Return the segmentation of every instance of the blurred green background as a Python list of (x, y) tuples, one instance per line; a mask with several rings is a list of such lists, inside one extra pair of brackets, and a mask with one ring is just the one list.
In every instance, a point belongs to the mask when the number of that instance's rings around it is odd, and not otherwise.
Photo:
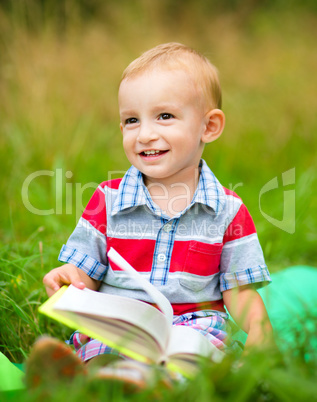
[[(316, 180), (317, 116), (316, 112), (317, 64), (317, 5), (316, 1), (196, 0), (89, 0), (41, 0), (2, 0), (0, 8), (0, 205), (1, 209), (0, 250), (0, 287), (6, 315), (19, 315), (19, 319), (9, 331), (13, 337), (10, 347), (12, 356), (24, 356), (29, 340), (40, 331), (37, 317), (33, 309), (45, 298), (41, 283), (44, 273), (58, 265), (57, 257), (61, 246), (67, 239), (98, 182), (122, 175), (129, 165), (122, 149), (117, 106), (117, 90), (121, 74), (126, 65), (144, 51), (160, 43), (176, 41), (192, 46), (208, 57), (219, 69), (223, 92), (223, 109), (226, 115), (226, 128), (221, 138), (205, 148), (204, 157), (223, 185), (236, 191), (248, 207), (254, 219), (269, 268), (273, 272), (294, 264), (316, 265)], [(295, 168), (295, 179), (283, 187), (282, 174)], [(260, 196), (262, 188), (275, 177), (279, 186)], [(26, 345), (14, 346), (15, 340), (28, 335)], [(281, 228), (272, 223), (272, 219), (283, 222)], [(284, 215), (284, 196), (288, 215)], [(1, 346), (10, 343), (7, 339), (0, 342)], [(294, 191), (296, 208), (292, 202)]]

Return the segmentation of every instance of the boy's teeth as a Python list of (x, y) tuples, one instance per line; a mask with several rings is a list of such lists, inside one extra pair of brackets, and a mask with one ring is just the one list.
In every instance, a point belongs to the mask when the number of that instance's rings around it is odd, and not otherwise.
[(144, 151), (144, 154), (149, 155), (157, 154), (161, 151), (157, 150), (151, 150), (149, 151)]

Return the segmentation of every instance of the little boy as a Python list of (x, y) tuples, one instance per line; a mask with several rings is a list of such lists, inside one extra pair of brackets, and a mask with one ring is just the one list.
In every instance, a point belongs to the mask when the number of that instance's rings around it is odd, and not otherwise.
[[(119, 89), (120, 126), (123, 137), (123, 147), (131, 166), (123, 178), (103, 182), (94, 193), (73, 233), (60, 252), (59, 260), (67, 264), (49, 272), (43, 279), (49, 297), (64, 284), (72, 284), (80, 288), (86, 287), (103, 292), (131, 297), (150, 302), (148, 295), (132, 280), (121, 275), (121, 270), (107, 259), (107, 252), (112, 246), (134, 267), (169, 299), (174, 309), (174, 324), (191, 326), (202, 333), (219, 348), (225, 350), (232, 346), (228, 340), (228, 317), (223, 305), (248, 334), (246, 346), (261, 345), (271, 335), (272, 329), (262, 300), (255, 288), (270, 283), (270, 278), (251, 216), (239, 197), (234, 192), (224, 189), (201, 157), (205, 145), (219, 138), (225, 126), (225, 116), (221, 109), (221, 91), (216, 69), (203, 55), (181, 44), (169, 43), (153, 48), (131, 63), (124, 72)], [(71, 339), (81, 360), (88, 362), (114, 351), (99, 342), (76, 332)]]

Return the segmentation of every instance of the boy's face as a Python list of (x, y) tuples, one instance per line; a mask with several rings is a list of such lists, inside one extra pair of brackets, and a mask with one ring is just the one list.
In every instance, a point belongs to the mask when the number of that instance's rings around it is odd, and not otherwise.
[(188, 74), (181, 70), (169, 71), (158, 69), (122, 81), (119, 91), (120, 128), (123, 134), (123, 144), (126, 155), (130, 162), (143, 173), (146, 186), (151, 182), (159, 182), (163, 184), (185, 183), (193, 179), (198, 173), (197, 169), (204, 145), (202, 138), (206, 128), (205, 110), (202, 99)]

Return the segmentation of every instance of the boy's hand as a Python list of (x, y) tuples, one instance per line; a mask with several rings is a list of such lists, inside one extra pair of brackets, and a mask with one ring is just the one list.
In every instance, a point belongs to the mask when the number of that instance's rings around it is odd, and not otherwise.
[(254, 346), (267, 347), (273, 344), (273, 331), (266, 308), (260, 295), (250, 284), (242, 287), (223, 291), (223, 300), (230, 314), (236, 322), (248, 335), (244, 350)]
[(80, 289), (84, 289), (86, 286), (79, 272), (79, 269), (75, 265), (71, 264), (65, 264), (65, 265), (54, 269), (49, 272), (44, 276), (43, 281), (47, 293), (49, 297), (50, 297), (60, 289), (63, 285), (67, 285), (71, 284)]

